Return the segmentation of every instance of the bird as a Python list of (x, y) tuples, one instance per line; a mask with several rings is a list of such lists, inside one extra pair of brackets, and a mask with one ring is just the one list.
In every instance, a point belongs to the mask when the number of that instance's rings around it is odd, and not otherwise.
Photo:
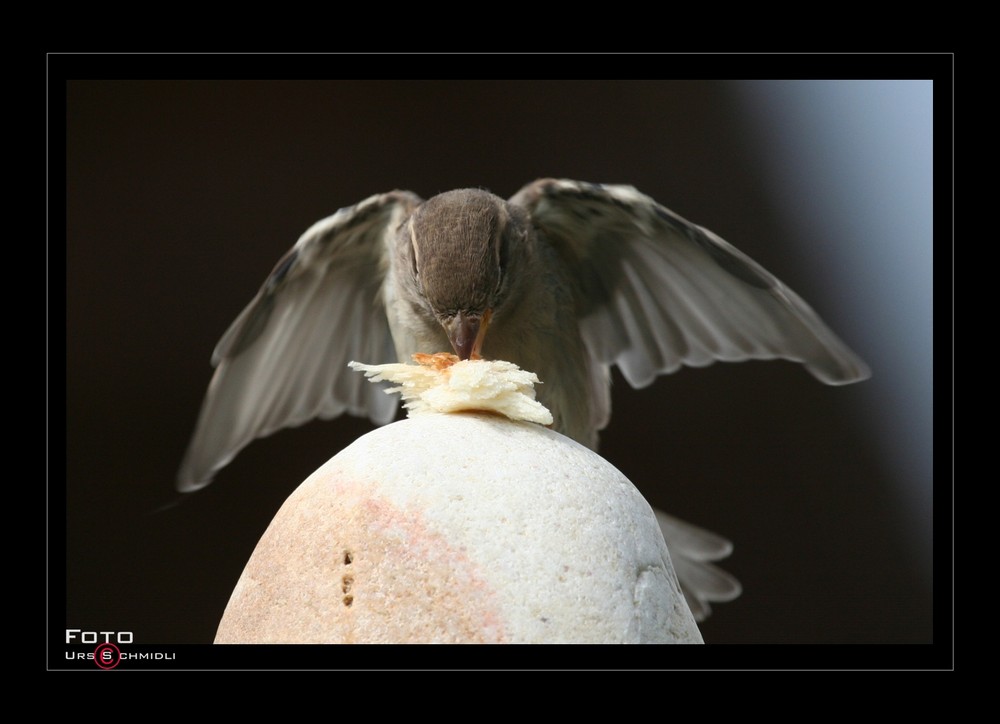
[[(611, 417), (611, 368), (616, 366), (631, 386), (639, 389), (684, 366), (699, 367), (718, 361), (780, 358), (799, 362), (821, 382), (836, 386), (868, 378), (869, 368), (800, 297), (753, 260), (709, 230), (688, 221), (631, 186), (546, 178), (529, 183), (507, 200), (478, 187), (448, 191), (424, 200), (413, 192), (398, 190), (371, 196), (312, 225), (278, 262), (254, 298), (223, 335), (211, 357), (215, 369), (176, 483), (182, 493), (200, 489), (247, 444), (280, 429), (348, 413), (384, 426), (395, 418), (397, 401), (347, 368), (353, 359), (375, 364), (409, 361), (413, 354), (452, 350), (460, 359), (503, 359), (535, 373), (542, 382), (537, 397), (553, 414), (553, 429), (593, 449)], [(682, 558), (677, 574), (696, 618), (707, 616), (710, 601), (729, 600), (739, 594), (739, 583), (709, 563), (728, 555), (732, 545), (722, 537), (658, 512), (670, 554)]]

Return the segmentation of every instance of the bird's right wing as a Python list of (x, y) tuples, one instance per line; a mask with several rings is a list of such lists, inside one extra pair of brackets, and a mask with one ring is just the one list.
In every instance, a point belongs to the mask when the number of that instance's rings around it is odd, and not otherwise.
[(400, 223), (423, 201), (411, 192), (396, 191), (373, 196), (312, 225), (276, 266), (253, 301), (243, 311), (217, 344), (212, 361), (217, 368), (210, 384), (195, 431), (178, 475), (178, 489), (192, 491), (210, 483), (212, 476), (252, 440), (317, 417), (330, 418), (345, 412), (368, 417), (380, 425), (392, 420), (398, 402), (346, 366), (352, 359), (377, 364), (397, 361), (380, 293), (387, 267), (389, 242)]

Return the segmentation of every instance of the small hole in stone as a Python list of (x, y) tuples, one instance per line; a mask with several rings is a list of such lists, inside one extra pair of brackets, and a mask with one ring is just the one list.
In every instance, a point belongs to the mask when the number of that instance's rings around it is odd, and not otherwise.
[(350, 565), (353, 561), (353, 554), (348, 550), (344, 550), (344, 565)]
[(352, 606), (353, 602), (353, 596), (351, 595), (345, 595), (343, 599), (343, 604), (347, 607), (348, 607)]
[(348, 574), (342, 577), (342, 592), (346, 594), (350, 592), (351, 590), (354, 579), (353, 575)]

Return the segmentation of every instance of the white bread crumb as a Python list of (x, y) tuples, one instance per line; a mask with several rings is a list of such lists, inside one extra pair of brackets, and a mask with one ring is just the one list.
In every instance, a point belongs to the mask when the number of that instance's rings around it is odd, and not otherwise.
[(434, 355), (418, 354), (412, 356), (418, 365), (400, 364), (369, 365), (352, 361), (349, 366), (364, 373), (373, 382), (386, 381), (397, 383), (387, 393), (400, 392), (409, 416), (430, 413), (450, 413), (464, 411), (485, 411), (498, 413), (514, 420), (522, 420), (547, 425), (552, 424), (553, 419), (550, 411), (535, 399), (534, 384), (540, 382), (536, 375), (506, 361), (470, 360), (459, 361), (455, 354), (439, 353)]

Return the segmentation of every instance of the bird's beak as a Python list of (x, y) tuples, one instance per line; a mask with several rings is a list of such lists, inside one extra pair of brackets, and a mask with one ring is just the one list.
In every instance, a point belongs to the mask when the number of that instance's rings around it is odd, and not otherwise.
[(481, 359), (481, 350), (483, 342), (491, 316), (491, 310), (486, 310), (482, 315), (470, 314), (459, 312), (453, 317), (445, 321), (443, 325), (454, 350), (461, 360), (474, 360)]

